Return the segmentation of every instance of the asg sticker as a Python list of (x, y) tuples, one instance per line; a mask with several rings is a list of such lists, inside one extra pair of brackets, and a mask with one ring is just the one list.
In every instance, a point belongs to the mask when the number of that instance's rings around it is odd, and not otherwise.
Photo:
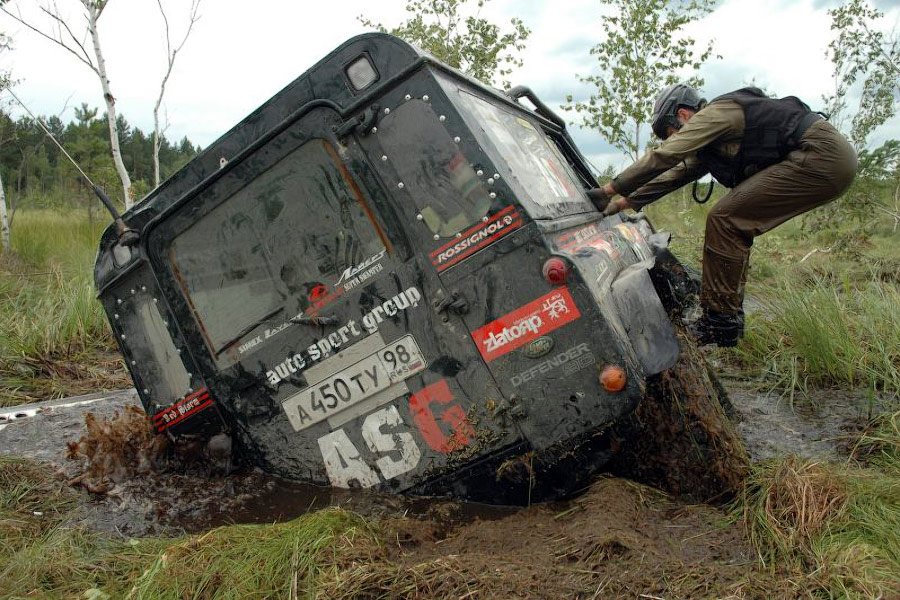
[(472, 337), (485, 361), (490, 361), (506, 354), (533, 340), (577, 319), (581, 316), (568, 289), (564, 287), (553, 291), (480, 328), (472, 333)]
[(432, 264), (440, 272), (458, 263), (522, 226), (523, 222), (518, 211), (514, 206), (510, 205), (491, 217), (488, 222), (477, 225), (461, 233), (459, 238), (431, 252), (430, 256)]
[(332, 486), (343, 488), (352, 487), (352, 482), (356, 482), (357, 486), (365, 488), (375, 486), (380, 482), (379, 473), (383, 479), (392, 479), (413, 469), (418, 465), (421, 457), (421, 451), (412, 436), (395, 406), (388, 406), (367, 416), (363, 422), (361, 430), (362, 437), (369, 451), (377, 457), (374, 462), (377, 471), (371, 467), (343, 429), (338, 429), (317, 439), (322, 455), (327, 475)]
[[(466, 447), (474, 435), (463, 408), (454, 402), (454, 398), (446, 380), (442, 379), (411, 396), (409, 406), (415, 423), (429, 447), (438, 452), (446, 453)], [(448, 435), (445, 430), (452, 431), (452, 435)]]

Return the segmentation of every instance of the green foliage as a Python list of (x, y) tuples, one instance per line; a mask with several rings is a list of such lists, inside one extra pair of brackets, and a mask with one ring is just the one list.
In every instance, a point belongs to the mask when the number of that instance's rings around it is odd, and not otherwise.
[[(685, 70), (696, 71), (712, 56), (713, 42), (700, 52), (694, 50), (695, 40), (680, 34), (684, 27), (706, 15), (714, 6), (713, 0), (601, 0), (601, 4), (615, 8), (615, 14), (603, 17), (601, 24), (606, 38), (590, 50), (590, 54), (597, 57), (599, 74), (579, 77), (579, 81), (595, 86), (598, 91), (585, 101), (576, 101), (569, 95), (563, 109), (577, 113), (581, 118), (580, 127), (596, 130), (615, 147), (637, 159), (646, 144), (642, 134), (650, 119), (655, 98), (664, 87), (682, 78), (679, 73)], [(686, 80), (691, 86), (700, 87), (704, 81), (696, 76)]]
[(858, 82), (862, 82), (862, 95), (858, 110), (852, 118), (851, 139), (858, 149), (865, 147), (869, 134), (896, 114), (896, 98), (900, 89), (900, 37), (896, 31), (888, 33), (879, 29), (877, 23), (884, 15), (865, 0), (849, 0), (843, 6), (827, 11), (832, 19), (831, 29), (837, 34), (829, 45), (829, 54), (833, 63), (836, 86), (835, 94), (826, 99), (832, 112), (839, 113), (847, 108), (846, 97), (851, 87)]
[[(94, 213), (103, 210), (96, 198), (73, 166), (46, 135), (34, 120), (26, 116), (13, 120), (4, 112), (0, 110), (0, 170), (10, 208), (85, 207)], [(120, 183), (110, 153), (108, 124), (105, 115), (99, 115), (98, 109), (83, 104), (75, 109), (75, 120), (66, 125), (56, 116), (41, 119), (90, 178), (103, 189), (114, 190)], [(145, 192), (153, 188), (152, 138), (132, 126), (120, 114), (118, 121), (122, 158), (131, 175), (135, 189)], [(197, 150), (187, 138), (175, 145), (163, 137), (160, 153), (162, 175), (167, 178), (195, 155)]]
[[(477, 9), (475, 15), (463, 16), (469, 0), (407, 0), (406, 11), (413, 16), (392, 29), (362, 16), (357, 17), (361, 24), (398, 37), (423, 49), (449, 65), (489, 85), (495, 85), (496, 79), (510, 74), (513, 68), (523, 65), (519, 56), (531, 32), (519, 18), (512, 18), (510, 22), (512, 29), (503, 33), (499, 26), (480, 16), (480, 9), (490, 0), (476, 0)], [(502, 84), (504, 88), (509, 88), (509, 82), (504, 80)]]

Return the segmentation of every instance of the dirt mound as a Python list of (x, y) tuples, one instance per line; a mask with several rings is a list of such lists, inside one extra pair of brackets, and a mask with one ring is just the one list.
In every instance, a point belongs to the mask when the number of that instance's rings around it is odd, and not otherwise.
[(757, 573), (757, 564), (737, 525), (727, 524), (724, 513), (714, 507), (677, 504), (661, 492), (620, 479), (600, 479), (579, 500), (560, 506), (535, 506), (499, 520), (473, 522), (445, 532), (436, 520), (395, 519), (384, 523), (383, 546), (357, 545), (341, 549), (338, 569), (323, 584), (321, 598), (504, 598), (710, 597), (760, 595), (772, 574)]
[(660, 488), (676, 495), (682, 495), (706, 502), (722, 501), (731, 497), (739, 488), (749, 469), (750, 462), (732, 416), (734, 412), (726, 392), (711, 373), (703, 356), (690, 338), (681, 331), (682, 353), (677, 364), (649, 381), (645, 396), (634, 413), (616, 425), (613, 441), (615, 457), (608, 470), (612, 473)]

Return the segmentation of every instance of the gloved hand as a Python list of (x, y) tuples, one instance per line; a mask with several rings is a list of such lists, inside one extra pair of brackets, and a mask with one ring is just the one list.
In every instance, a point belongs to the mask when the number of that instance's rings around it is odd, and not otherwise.
[(603, 216), (605, 217), (610, 216), (616, 214), (621, 211), (631, 207), (631, 206), (627, 198), (621, 197), (613, 201), (610, 201), (606, 207), (603, 211)]
[(606, 194), (606, 193), (602, 187), (598, 187), (588, 190), (586, 193), (588, 197), (599, 211), (604, 211), (610, 203), (610, 196)]

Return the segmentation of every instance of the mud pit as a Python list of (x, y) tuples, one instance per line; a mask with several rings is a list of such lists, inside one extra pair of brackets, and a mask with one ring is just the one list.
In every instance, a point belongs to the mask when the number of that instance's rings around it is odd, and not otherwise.
[[(350, 549), (339, 557), (341, 589), (325, 590), (325, 597), (378, 596), (398, 597), (545, 598), (768, 596), (778, 584), (772, 573), (761, 573), (738, 525), (728, 523), (720, 507), (687, 503), (628, 480), (602, 477), (577, 499), (520, 509), (322, 489), (278, 480), (253, 470), (223, 475), (216, 465), (204, 460), (166, 462), (167, 450), (155, 446), (153, 438), (134, 435), (136, 399), (131, 392), (85, 400), (89, 403), (48, 408), (30, 418), (21, 419), (0, 430), (0, 445), (4, 453), (31, 457), (58, 467), (60, 478), (73, 481), (83, 473), (84, 502), (74, 520), (110, 534), (129, 537), (196, 532), (232, 522), (269, 522), (290, 519), (311, 510), (335, 504), (378, 521), (385, 542), (377, 547)], [(818, 458), (839, 457), (846, 430), (855, 429), (871, 408), (864, 394), (821, 393), (819, 411), (792, 410), (786, 400), (742, 387), (729, 386), (735, 410), (742, 418), (737, 427), (753, 460), (789, 453)], [(70, 453), (84, 455), (103, 446), (103, 437), (119, 440), (96, 456), (100, 471), (85, 468), (84, 460), (65, 459), (65, 447), (72, 443)], [(660, 465), (649, 460), (643, 478), (671, 488), (673, 483), (661, 480)], [(107, 429), (102, 420), (120, 414), (128, 437)], [(722, 468), (711, 475), (715, 490), (736, 474)], [(96, 443), (76, 443), (85, 432), (86, 413)], [(632, 428), (660, 422), (640, 412)], [(657, 410), (696, 413), (696, 408), (673, 405)], [(676, 381), (662, 380), (661, 385), (682, 385), (691, 379), (679, 376)], [(637, 462), (648, 446), (628, 458)], [(669, 434), (683, 434), (676, 422)], [(669, 448), (676, 456), (687, 447)], [(667, 445), (663, 434), (658, 450)]]

